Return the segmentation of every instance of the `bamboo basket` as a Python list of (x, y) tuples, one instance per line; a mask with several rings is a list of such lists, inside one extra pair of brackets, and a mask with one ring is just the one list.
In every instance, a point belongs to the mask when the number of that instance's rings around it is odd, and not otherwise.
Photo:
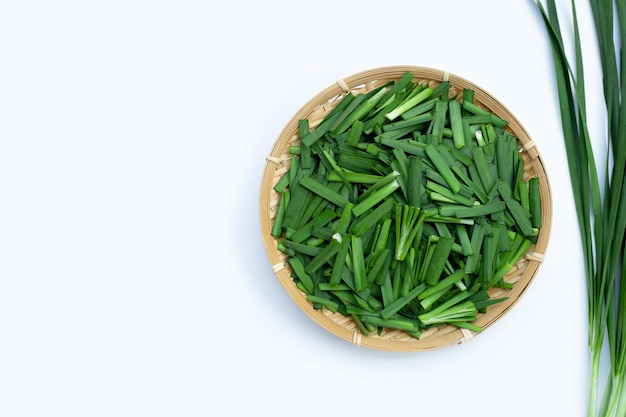
[(533, 244), (504, 279), (513, 284), (511, 289), (490, 289), (491, 297), (509, 297), (506, 301), (493, 305), (483, 314), (479, 314), (474, 324), (482, 327), (483, 332), (502, 317), (518, 302), (533, 280), (544, 257), (549, 238), (552, 214), (551, 193), (547, 174), (536, 144), (518, 120), (505, 106), (483, 89), (464, 78), (437, 69), (415, 66), (391, 66), (368, 70), (340, 80), (319, 93), (301, 108), (285, 126), (267, 158), (261, 182), (259, 211), (262, 238), (272, 270), (292, 300), (312, 319), (331, 333), (355, 345), (385, 351), (427, 351), (460, 344), (472, 340), (476, 333), (449, 325), (432, 328), (426, 331), (417, 339), (402, 331), (387, 329), (380, 334), (363, 335), (353, 319), (324, 309), (316, 310), (290, 278), (291, 271), (286, 255), (277, 249), (277, 241), (270, 233), (280, 197), (272, 188), (290, 166), (289, 146), (299, 143), (298, 120), (308, 118), (311, 127), (316, 127), (326, 115), (349, 92), (357, 94), (366, 92), (391, 80), (397, 81), (406, 71), (411, 71), (416, 81), (427, 83), (434, 87), (446, 79), (450, 82), (450, 94), (460, 93), (465, 88), (474, 89), (475, 103), (509, 122), (508, 128), (518, 139), (521, 154), (525, 162), (525, 178), (539, 177), (542, 209), (542, 226), (539, 232), (537, 243)]

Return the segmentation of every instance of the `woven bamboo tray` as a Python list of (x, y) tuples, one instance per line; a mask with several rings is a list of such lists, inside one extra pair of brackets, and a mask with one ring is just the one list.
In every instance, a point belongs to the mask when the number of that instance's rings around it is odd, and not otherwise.
[(479, 314), (475, 324), (482, 327), (483, 332), (498, 320), (516, 304), (532, 282), (544, 257), (550, 234), (552, 211), (550, 187), (544, 164), (535, 143), (515, 116), (502, 104), (482, 88), (463, 78), (440, 70), (416, 66), (392, 66), (368, 70), (343, 79), (323, 90), (302, 107), (284, 127), (267, 158), (261, 184), (259, 209), (262, 238), (272, 270), (292, 300), (312, 319), (331, 333), (356, 345), (384, 351), (426, 351), (455, 345), (472, 340), (476, 333), (449, 325), (433, 328), (423, 332), (418, 340), (402, 331), (386, 329), (382, 334), (363, 335), (352, 318), (328, 311), (314, 309), (304, 294), (296, 286), (290, 276), (291, 271), (286, 255), (277, 249), (277, 240), (270, 234), (280, 196), (272, 189), (280, 177), (288, 170), (290, 164), (289, 145), (299, 144), (298, 119), (309, 118), (311, 128), (315, 127), (326, 115), (349, 92), (357, 94), (366, 92), (391, 80), (397, 81), (406, 71), (411, 71), (415, 81), (429, 83), (433, 87), (445, 80), (450, 81), (450, 94), (460, 93), (465, 87), (475, 91), (475, 103), (509, 122), (508, 129), (518, 138), (521, 154), (525, 162), (525, 178), (538, 177), (540, 184), (542, 211), (542, 224), (537, 241), (506, 276), (505, 280), (513, 285), (512, 289), (492, 289), (489, 294), (493, 297), (509, 297), (506, 301), (493, 305), (483, 314)]

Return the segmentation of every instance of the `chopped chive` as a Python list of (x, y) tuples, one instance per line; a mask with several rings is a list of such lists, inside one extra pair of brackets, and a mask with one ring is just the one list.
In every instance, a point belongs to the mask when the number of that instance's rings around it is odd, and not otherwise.
[[(436, 100), (429, 100), (417, 105), (411, 109), (403, 113), (401, 116), (402, 119), (405, 120), (411, 119), (418, 116), (430, 113), (432, 118), (431, 110), (434, 108)], [(434, 95), (434, 91), (433, 89), (433, 95), (431, 95), (432, 98)]]
[(339, 310), (339, 305), (336, 301), (326, 298), (310, 294), (307, 294), (307, 300), (315, 304), (319, 304), (321, 306), (318, 308), (324, 307), (335, 314)]
[(314, 290), (314, 285), (313, 281), (310, 276), (305, 270), (305, 265), (299, 257), (292, 257), (287, 261), (296, 275), (300, 283), (302, 283), (305, 292), (309, 294), (313, 294)]
[(391, 182), (378, 189), (361, 201), (353, 208), (352, 213), (357, 217), (361, 215), (386, 198), (401, 186), (397, 179), (396, 179)]
[(305, 136), (301, 138), (301, 145), (310, 146), (325, 135), (330, 129), (332, 124), (345, 108), (355, 99), (355, 94), (349, 93), (339, 101), (338, 105), (334, 107), (318, 126)]
[(472, 153), (475, 163), (476, 168), (478, 173), (484, 190), (488, 192), (494, 188), (496, 182), (492, 174), (490, 166), (486, 159), (485, 152), (483, 147), (477, 147), (473, 149)]
[(426, 145), (417, 141), (409, 139), (395, 139), (388, 136), (381, 135), (377, 137), (380, 144), (387, 146), (391, 148), (400, 148), (405, 152), (409, 154), (421, 157), (425, 156), (425, 147)]
[(343, 234), (347, 232), (352, 218), (352, 210), (354, 207), (354, 203), (347, 203), (343, 208), (336, 227), (336, 233)]
[(442, 196), (446, 197), (451, 203), (457, 203), (466, 206), (472, 206), (476, 204), (476, 200), (472, 198), (465, 197), (459, 193), (455, 193), (450, 189), (432, 181), (427, 181), (426, 188), (432, 191), (437, 193)]
[(530, 213), (530, 209), (529, 182), (522, 181), (517, 184), (516, 191), (518, 192), (514, 195), (516, 199), (517, 198), (524, 210)]
[(335, 285), (339, 285), (341, 282), (346, 263), (346, 258), (348, 254), (350, 246), (350, 242), (345, 236), (341, 242), (340, 247), (337, 253), (333, 262), (333, 266), (330, 278), (329, 279), (329, 284)]
[(399, 129), (403, 129), (410, 128), (415, 131), (416, 126), (429, 121), (432, 120), (433, 115), (429, 112), (426, 113), (421, 114), (399, 121), (387, 124), (383, 126), (383, 132), (386, 132)]
[(529, 213), (526, 212), (518, 201), (513, 198), (511, 191), (507, 184), (501, 182), (498, 185), (498, 190), (503, 199), (506, 204), (508, 210), (514, 219), (522, 234), (526, 236), (532, 236), (534, 232)]
[(335, 284), (328, 282), (329, 283), (321, 282), (318, 285), (318, 289), (324, 291), (333, 292), (340, 291), (344, 291), (348, 292), (352, 289), (349, 286), (344, 283)]
[[(370, 184), (376, 183), (383, 178), (379, 175), (369, 174), (357, 172), (344, 171), (345, 178), (349, 183)], [(337, 172), (332, 171), (328, 173), (327, 178), (328, 181), (342, 181)]]
[(387, 91), (381, 86), (371, 92), (371, 96), (363, 95), (357, 96), (364, 98), (363, 102), (353, 108), (350, 112), (337, 126), (333, 126), (333, 130), (329, 133), (331, 137), (335, 138), (340, 134), (346, 131), (355, 121), (359, 120), (369, 112), (383, 96)]
[(392, 260), (391, 251), (387, 249), (383, 249), (377, 256), (375, 261), (372, 266), (368, 269), (367, 274), (367, 281), (369, 285), (375, 284), (377, 285), (381, 285), (383, 281), (384, 277), (386, 271), (388, 271)]
[(373, 253), (377, 254), (386, 249), (392, 225), (392, 218), (387, 218), (380, 223), (379, 233), (377, 237), (376, 241), (372, 250), (372, 254)]
[(455, 100), (449, 100), (449, 114), (453, 140), (456, 150), (465, 146), (465, 140), (461, 112), (461, 106), (459, 102)]
[[(479, 326), (466, 321), (455, 321), (454, 325), (460, 328), (462, 328), (478, 333), (482, 332), (482, 327)], [(506, 298), (502, 299), (498, 299), (494, 300), (494, 304), (505, 300)]]
[(433, 91), (431, 87), (425, 87), (424, 89), (414, 96), (405, 102), (401, 103), (398, 107), (391, 111), (386, 114), (386, 118), (389, 120), (394, 120), (405, 112), (409, 110), (432, 95)]
[(506, 204), (501, 200), (497, 199), (493, 199), (489, 202), (484, 204), (477, 204), (470, 207), (452, 207), (450, 211), (446, 210), (446, 207), (440, 207), (440, 214), (446, 216), (454, 216), (460, 218), (477, 217), (481, 217), (502, 211), (506, 209)]
[(460, 224), (456, 224), (455, 229), (458, 240), (462, 248), (463, 255), (468, 256), (473, 254), (473, 249), (471, 244), (471, 240), (468, 233), (466, 225)]
[(376, 224), (385, 217), (391, 215), (391, 212), (396, 203), (391, 199), (387, 199), (373, 210), (355, 220), (350, 226), (349, 231), (356, 236), (360, 236)]
[(448, 165), (443, 158), (438, 150), (431, 144), (425, 147), (425, 151), (428, 157), (433, 164), (442, 176), (450, 188), (454, 193), (458, 193), (460, 191), (461, 187), (460, 183), (453, 173)]
[(439, 280), (444, 268), (446, 262), (454, 244), (454, 239), (449, 237), (440, 237), (436, 243), (435, 242), (433, 253), (424, 276), (424, 281), (429, 285), (435, 285)]
[(281, 194), (279, 201), (275, 218), (271, 230), (271, 235), (275, 237), (281, 237), (283, 230), (283, 220), (286, 208), (289, 202), (290, 192), (286, 191)]
[[(301, 166), (304, 168), (309, 168), (312, 166), (311, 147), (307, 145), (302, 144), (300, 148), (300, 154)], [(300, 138), (304, 137), (310, 133), (309, 120), (307, 119), (301, 119), (298, 121), (299, 131)]]
[(304, 243), (297, 243), (285, 238), (282, 239), (278, 242), (286, 248), (290, 248), (293, 249), (299, 253), (310, 256), (314, 257), (314, 256), (318, 255), (321, 250), (320, 246), (315, 246)]
[(495, 126), (501, 127), (505, 127), (509, 123), (504, 120), (481, 108), (472, 102), (464, 101), (463, 104), (463, 108), (469, 112), (475, 115), (490, 115), (490, 122)]
[(425, 284), (420, 284), (414, 288), (409, 291), (406, 295), (400, 298), (396, 299), (382, 310), (380, 314), (383, 319), (389, 319), (395, 315), (403, 308), (408, 304), (414, 299), (416, 298), (425, 290), (426, 286)]
[(531, 217), (531, 222), (533, 227), (538, 228), (542, 226), (542, 215), (541, 206), (540, 187), (539, 178), (535, 177), (531, 177), (528, 182), (529, 196), (529, 205)]
[(396, 329), (402, 330), (410, 332), (414, 332), (418, 331), (418, 325), (416, 321), (410, 319), (397, 317), (386, 319), (374, 316), (363, 315), (361, 318), (364, 322), (372, 324), (377, 326)]
[(442, 279), (434, 285), (429, 287), (419, 294), (418, 299), (422, 300), (423, 299), (448, 288), (453, 286), (457, 282), (462, 280), (466, 275), (466, 271), (459, 269), (454, 272), (446, 277)]
[(342, 207), (346, 205), (348, 201), (345, 197), (327, 187), (311, 177), (304, 177), (300, 180), (300, 184), (325, 199), (338, 206)]
[(306, 265), (304, 270), (307, 274), (311, 274), (324, 265), (332, 260), (339, 250), (341, 246), (341, 237), (342, 236), (338, 235), (333, 237), (329, 243), (308, 263)]
[(354, 279), (354, 285), (356, 291), (361, 291), (367, 288), (367, 282), (365, 268), (365, 263), (362, 244), (362, 239), (358, 236), (352, 235), (350, 249), (352, 264)]
[(274, 186), (273, 189), (278, 193), (284, 193), (286, 190), (289, 184), (289, 175), (284, 175), (280, 177), (280, 178)]
[(442, 99), (436, 101), (434, 110), (433, 111), (433, 118), (430, 127), (430, 136), (432, 141), (431, 143), (435, 145), (440, 143), (444, 135), (444, 131), (445, 125), (448, 115), (448, 103)]
[[(449, 322), (454, 320), (463, 322), (476, 320), (477, 310), (474, 304), (471, 300), (464, 300), (466, 301), (461, 301), (456, 304), (448, 305), (448, 302), (444, 303), (430, 311), (420, 315), (419, 320), (425, 325), (434, 325)], [(462, 299), (467, 297), (469, 295), (460, 293), (458, 297), (452, 297), (455, 302), (458, 298)]]
[(409, 156), (408, 160), (409, 160), (407, 171), (407, 203), (412, 206), (419, 207), (421, 204), (423, 188), (422, 185), (422, 159), (414, 156)]
[(413, 241), (420, 231), (420, 227), (424, 220), (425, 214), (418, 208), (413, 206), (397, 204), (395, 208), (395, 220), (396, 242), (394, 256), (396, 260), (400, 261), (404, 260), (413, 242)]

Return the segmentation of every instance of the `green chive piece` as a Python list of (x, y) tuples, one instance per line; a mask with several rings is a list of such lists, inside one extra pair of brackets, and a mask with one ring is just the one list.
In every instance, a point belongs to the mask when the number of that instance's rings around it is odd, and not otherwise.
[(538, 176), (530, 178), (528, 183), (529, 195), (529, 206), (531, 217), (531, 223), (534, 228), (538, 228), (542, 226), (542, 215), (540, 189), (540, 185)]
[(341, 207), (345, 206), (349, 201), (343, 196), (327, 187), (311, 177), (304, 177), (300, 179), (300, 184), (325, 199), (336, 205)]
[(386, 114), (386, 118), (389, 120), (394, 120), (405, 112), (409, 110), (432, 95), (433, 91), (431, 87), (426, 87), (413, 97), (406, 101), (401, 104), (393, 110)]
[(429, 264), (425, 274), (424, 281), (429, 285), (435, 285), (439, 280), (444, 268), (446, 262), (454, 244), (454, 239), (449, 237), (440, 237), (435, 244), (433, 253)]
[(418, 208), (413, 206), (397, 204), (395, 208), (395, 228), (396, 232), (395, 259), (402, 262), (405, 258), (415, 238), (421, 230), (420, 227), (424, 220), (425, 214)]
[(384, 319), (389, 319), (395, 315), (403, 308), (408, 304), (414, 299), (416, 298), (425, 290), (426, 286), (425, 284), (422, 284), (412, 289), (404, 296), (395, 300), (384, 308), (381, 312), (381, 317)]
[(391, 194), (401, 186), (397, 179), (396, 179), (391, 182), (385, 185), (381, 188), (375, 191), (357, 204), (352, 211), (353, 215), (357, 217), (364, 213), (383, 200)]
[(449, 114), (452, 133), (455, 148), (459, 149), (465, 146), (465, 142), (464, 131), (462, 121), (461, 110), (461, 106), (459, 102), (455, 100), (450, 100), (448, 104), (449, 106)]
[(449, 166), (445, 161), (438, 150), (431, 144), (426, 146), (425, 151), (428, 157), (433, 164), (442, 176), (450, 188), (454, 193), (458, 193), (461, 188), (461, 184), (455, 176)]
[(356, 291), (361, 291), (367, 289), (367, 283), (364, 257), (361, 237), (352, 235), (351, 238), (351, 244), (350, 248), (351, 256), (354, 278), (354, 285)]
[(315, 289), (313, 281), (310, 275), (306, 272), (304, 264), (299, 257), (292, 257), (287, 261), (303, 286), (307, 294), (313, 294)]

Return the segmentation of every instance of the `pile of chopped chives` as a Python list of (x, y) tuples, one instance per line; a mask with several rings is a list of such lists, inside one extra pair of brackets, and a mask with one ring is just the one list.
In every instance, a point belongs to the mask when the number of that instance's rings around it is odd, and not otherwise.
[(316, 309), (325, 309), (353, 318), (364, 335), (381, 334), (384, 329), (400, 329), (417, 338), (432, 326), (452, 325), (480, 333), (482, 329), (472, 322), (491, 305), (504, 301), (507, 297), (491, 298), (488, 291), (493, 288), (513, 288), (505, 276), (536, 241), (541, 225), (541, 199), (538, 177), (526, 178), (518, 140), (507, 127), (508, 122), (474, 103), (474, 91), (467, 89), (453, 96), (448, 81), (435, 84), (419, 82), (409, 73), (363, 94), (347, 93), (313, 130), (308, 119), (299, 120), (299, 142), (290, 147), (291, 161), (289, 169), (273, 187), (280, 197), (272, 229), (279, 250), (287, 254), (293, 281)]

